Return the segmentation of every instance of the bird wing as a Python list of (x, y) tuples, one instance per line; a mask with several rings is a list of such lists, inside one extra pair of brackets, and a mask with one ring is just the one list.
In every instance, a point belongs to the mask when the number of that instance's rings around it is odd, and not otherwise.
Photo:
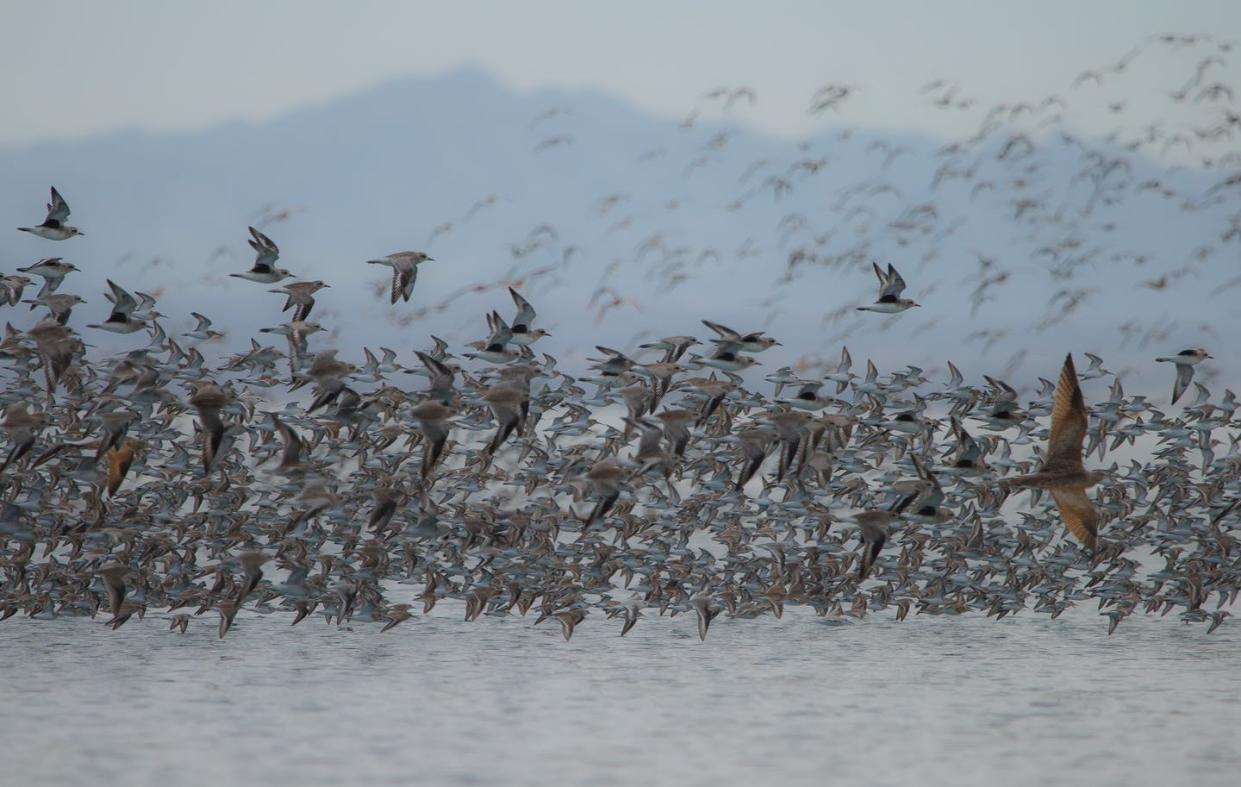
[(1071, 354), (1066, 358), (1055, 392), (1051, 429), (1045, 465), (1065, 463), (1081, 467), (1083, 442), (1088, 423), (1087, 414)]
[(300, 456), (303, 449), (303, 441), (294, 431), (273, 413), (272, 419), (283, 440), (282, 465), (294, 465), (300, 462)]
[(518, 311), (513, 323), (513, 328), (528, 331), (536, 316), (536, 312), (530, 303), (513, 288), (509, 286), (509, 291), (513, 300), (517, 307)]
[(874, 261), (872, 261), (872, 267), (879, 281), (879, 285), (881, 290), (886, 286), (888, 281), (887, 276), (882, 268)]
[(632, 424), (641, 430), (641, 436), (639, 441), (638, 456), (644, 458), (654, 456), (660, 453), (663, 435), (662, 430), (645, 421), (637, 421)]
[(70, 215), (70, 208), (54, 186), (50, 190), (51, 200), (47, 206), (48, 211), (47, 215), (46, 222), (64, 222)]
[[(881, 274), (881, 287), (879, 300), (890, 299), (898, 299), (906, 287), (906, 282), (890, 263), (886, 275)], [(877, 272), (879, 267), (875, 265)]]
[(504, 347), (512, 340), (512, 332), (508, 325), (498, 313), (493, 311), (488, 317), (489, 326), (491, 329), (491, 333), (487, 341), (487, 350), (503, 351)]
[(1068, 529), (1084, 546), (1091, 550), (1095, 548), (1099, 516), (1083, 488), (1058, 488), (1051, 490), (1051, 494)]
[(138, 304), (135, 298), (129, 292), (117, 285), (109, 279), (107, 283), (111, 291), (107, 297), (113, 304), (113, 315), (130, 316)]
[(257, 255), (253, 268), (255, 272), (264, 273), (272, 272), (274, 263), (279, 259), (279, 250), (276, 244), (264, 234), (251, 226), (247, 228), (253, 237), (248, 243)]
[(740, 335), (735, 331), (721, 324), (704, 319), (702, 322), (705, 326), (716, 332), (722, 338), (728, 340), (736, 340)]
[(424, 365), (428, 371), (435, 375), (451, 378), (454, 374), (451, 368), (427, 354), (421, 351), (417, 351), (416, 355)]
[(252, 226), (247, 228), (252, 236), (251, 246), (257, 251), (262, 250), (270, 253), (274, 255), (278, 255), (279, 250), (277, 245), (267, 236)]
[(1172, 404), (1175, 404), (1187, 389), (1194, 376), (1194, 367), (1187, 364), (1178, 364), (1176, 367), (1177, 372), (1173, 391)]
[(808, 401), (812, 401), (816, 399), (819, 390), (822, 386), (822, 382), (818, 381), (803, 381), (797, 393), (796, 398)]
[(925, 488), (919, 496), (918, 505), (915, 511), (921, 510), (925, 508), (937, 509), (942, 505), (945, 495), (940, 484), (932, 471), (915, 455), (911, 457), (919, 478), (925, 483)]
[(400, 267), (394, 265), (392, 269), (392, 279), (390, 299), (390, 304), (395, 304), (402, 295), (404, 289), (406, 276), (402, 276), (402, 271)]

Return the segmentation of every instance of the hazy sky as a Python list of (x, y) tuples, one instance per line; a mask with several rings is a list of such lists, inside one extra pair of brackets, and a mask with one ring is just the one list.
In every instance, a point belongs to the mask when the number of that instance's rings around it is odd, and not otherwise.
[(479, 64), (515, 87), (589, 87), (617, 93), (658, 114), (681, 117), (712, 86), (746, 84), (758, 90), (760, 101), (747, 120), (774, 133), (797, 134), (819, 121), (807, 117), (808, 97), (825, 81), (843, 81), (864, 87), (848, 107), (849, 122), (955, 133), (974, 126), (961, 115), (930, 111), (914, 92), (932, 76), (955, 79), (982, 104), (1064, 91), (1081, 68), (1114, 60), (1153, 31), (1241, 33), (1241, 1), (1166, 2), (1049, 0), (1017, 2), (713, 2), (453, 2), (423, 3), (217, 0), (207, 3), (62, 1), (24, 4), (5, 0), (0, 6), (0, 89), (5, 109), (0, 146), (77, 136), (123, 127), (192, 128), (238, 118), (257, 119), (356, 90), (381, 80)]

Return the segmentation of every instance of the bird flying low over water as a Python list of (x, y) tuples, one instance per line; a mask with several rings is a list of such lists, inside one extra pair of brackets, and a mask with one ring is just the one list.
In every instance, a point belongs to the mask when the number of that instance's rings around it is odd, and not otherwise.
[[(150, 255), (151, 228), (179, 227), (175, 202), (155, 206), (132, 228), (132, 254), (112, 210), (107, 242), (79, 241), (85, 274), (59, 256), (0, 272), (0, 625), (25, 627), (17, 637), (60, 636), (52, 618), (87, 620), (111, 611), (110, 628), (142, 626), (144, 612), (164, 615), (162, 630), (205, 614), (230, 638), (319, 614), (331, 624), (391, 637), (418, 636), (417, 614), (518, 626), (528, 613), (591, 648), (643, 621), (679, 630), (668, 647), (736, 636), (749, 619), (787, 616), (772, 636), (817, 617), (830, 627), (918, 616), (1002, 618), (1026, 611), (1047, 621), (1075, 608), (1104, 616), (1109, 633), (1135, 610), (1217, 631), (1241, 594), (1241, 423), (1236, 392), (1208, 389), (1198, 348), (1157, 359), (1177, 367), (1171, 408), (1132, 375), (1132, 352), (1063, 357), (1051, 381), (1025, 372), (1051, 343), (1073, 331), (1094, 348), (1147, 347), (1190, 318), (1198, 331), (1226, 337), (1238, 323), (1227, 307), (1241, 277), (1225, 263), (1241, 243), (1241, 125), (1221, 63), (1236, 44), (1209, 36), (1151, 41), (1185, 64), (1196, 54), (1201, 66), (1152, 92), (1144, 79), (1172, 61), (1102, 68), (1100, 89), (1131, 78), (1152, 100), (1176, 104), (1167, 119), (1095, 137), (1062, 120), (1082, 109), (1069, 94), (978, 108), (981, 127), (935, 145), (842, 127), (755, 162), (735, 159), (756, 149), (742, 130), (668, 131), (638, 161), (664, 160), (595, 173), (573, 171), (572, 189), (606, 175), (610, 194), (582, 216), (575, 197), (527, 206), (491, 226), (485, 200), (442, 221), (425, 243), (448, 234), (459, 254), (494, 249), (480, 265), (455, 266), (441, 300), (400, 311), (358, 307), (360, 263), (389, 266), (371, 295), (395, 305), (411, 299), (426, 251), (374, 259), (395, 219), (367, 224), (350, 265), (321, 281), (292, 276), (275, 241), (250, 227), (253, 268), (231, 275), (264, 285), (220, 288), (215, 275)], [(897, 315), (916, 306), (893, 264), (872, 262), (879, 297), (809, 291), (809, 281), (896, 253), (928, 272), (922, 297), (947, 297), (903, 319), (867, 318), (856, 311)], [(87, 330), (73, 283), (109, 278), (107, 320)], [(68, 206), (54, 189), (45, 222), (24, 235), (63, 240), (72, 233)], [(531, 160), (544, 169), (530, 199), (593, 155)], [(944, 82), (921, 95), (957, 113), (974, 100)], [(837, 83), (818, 91), (815, 109), (843, 107), (862, 87)], [(1095, 379), (1110, 392), (1088, 412), (1081, 388)], [(314, 303), (328, 284), (347, 287), (332, 311)], [(166, 334), (152, 294), (170, 292), (158, 305), (180, 310)], [(712, 319), (747, 320), (783, 335), (737, 330)], [(1036, 503), (1017, 506), (1008, 490), (1029, 488)], [(574, 133), (580, 155), (600, 136)], [(321, 217), (333, 226), (356, 230), (348, 216)], [(485, 318), (483, 337), (455, 335)], [(265, 347), (246, 330), (285, 337)], [(1166, 316), (1192, 298), (1198, 314)], [(263, 210), (273, 229), (289, 211)]]
[(1068, 529), (1087, 549), (1094, 552), (1097, 541), (1099, 515), (1085, 491), (1107, 477), (1102, 471), (1086, 471), (1083, 464), (1083, 444), (1088, 425), (1088, 416), (1071, 354), (1066, 357), (1055, 391), (1051, 428), (1044, 459), (1038, 471), (1032, 474), (1002, 479), (1001, 485), (1008, 488), (1029, 487), (1049, 490)]

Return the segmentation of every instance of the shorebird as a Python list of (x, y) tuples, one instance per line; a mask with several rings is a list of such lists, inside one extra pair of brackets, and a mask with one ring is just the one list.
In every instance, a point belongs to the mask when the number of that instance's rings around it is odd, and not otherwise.
[(853, 516), (858, 526), (862, 550), (859, 560), (857, 582), (863, 581), (869, 574), (888, 538), (887, 529), (896, 515), (890, 511), (877, 510), (861, 512)]
[(126, 566), (114, 560), (97, 569), (95, 573), (101, 580), (104, 586), (109, 603), (110, 612), (115, 617), (119, 617), (127, 593), (127, 589), (124, 579), (129, 572)]
[(721, 610), (715, 605), (710, 597), (704, 594), (697, 594), (691, 601), (691, 606), (695, 611), (697, 619), (697, 627), (700, 641), (705, 641), (711, 623)]
[(485, 448), (484, 455), (491, 458), (514, 432), (520, 436), (523, 431), (523, 418), (522, 405), (529, 400), (529, 393), (524, 387), (515, 381), (510, 380), (494, 386), (484, 391), (482, 397), (488, 404), (497, 422), (497, 429), (492, 439)]
[(390, 304), (396, 304), (398, 299), (409, 302), (416, 282), (418, 265), (435, 259), (420, 251), (404, 251), (391, 254), (381, 258), (367, 260), (367, 264), (376, 264), (390, 266), (393, 272), (390, 300)]
[(607, 356), (602, 359), (592, 359), (592, 369), (597, 373), (593, 376), (579, 378), (580, 380), (597, 384), (602, 388), (618, 386), (632, 381), (635, 376), (629, 372), (637, 364), (622, 352), (598, 344), (595, 349)]
[(659, 349), (664, 350), (663, 363), (674, 363), (680, 360), (691, 346), (698, 344), (699, 340), (691, 336), (671, 336), (663, 338), (656, 342), (646, 343), (639, 345), (639, 349)]
[(70, 208), (53, 185), (50, 190), (50, 201), (47, 205), (47, 214), (45, 220), (39, 225), (32, 227), (18, 227), (20, 231), (30, 233), (45, 239), (58, 241), (79, 235), (85, 235), (76, 228), (65, 223), (70, 215)]
[(712, 367), (728, 373), (739, 372), (761, 363), (750, 355), (742, 355), (742, 345), (738, 343), (722, 342), (717, 345), (716, 351), (708, 358), (692, 355), (691, 359), (697, 364)]
[(509, 292), (518, 310), (516, 315), (510, 327), (511, 336), (510, 340), (513, 344), (521, 346), (530, 346), (540, 339), (551, 335), (541, 328), (533, 328), (532, 324), (536, 316), (536, 311), (530, 303), (513, 288), (509, 286)]
[(83, 298), (75, 294), (59, 293), (51, 293), (24, 302), (30, 303), (32, 307), (41, 305), (47, 308), (51, 317), (62, 325), (67, 324), (71, 316), (73, 307), (86, 302)]
[(411, 605), (407, 604), (396, 604), (389, 607), (384, 614), (387, 621), (384, 626), (380, 629), (381, 633), (388, 631), (403, 622), (412, 618)]
[(1188, 388), (1194, 376), (1194, 366), (1211, 357), (1205, 348), (1195, 348), (1184, 350), (1172, 356), (1158, 357), (1155, 361), (1173, 363), (1176, 367), (1176, 376), (1171, 403), (1175, 404)]
[(489, 335), (487, 340), (472, 342), (468, 345), (474, 348), (476, 352), (466, 353), (466, 357), (485, 361), (496, 364), (506, 364), (516, 360), (521, 357), (525, 348), (520, 349), (514, 349), (507, 347), (512, 341), (512, 332), (510, 327), (497, 312), (493, 311), (487, 315)]
[(23, 401), (9, 403), (5, 409), (3, 418), (0, 422), (0, 428), (6, 431), (9, 435), (12, 446), (0, 467), (0, 474), (14, 462), (22, 458), (34, 446), (37, 434), (48, 423), (48, 415), (44, 412), (29, 412), (29, 402)]
[(266, 284), (273, 284), (291, 276), (290, 272), (275, 265), (279, 257), (279, 247), (269, 238), (251, 225), (248, 229), (252, 237), (247, 241), (256, 254), (255, 262), (250, 270), (242, 273), (231, 273), (230, 276)]
[[(133, 295), (110, 280), (106, 280), (111, 292), (106, 295), (113, 305), (110, 315), (104, 323), (87, 325), (87, 327), (94, 328), (120, 334), (134, 333), (147, 327), (147, 320), (136, 317), (135, 313), (140, 305)], [(155, 316), (160, 316), (156, 312), (150, 312)]]
[(231, 398), (223, 388), (211, 382), (202, 382), (194, 385), (189, 402), (197, 410), (199, 417), (199, 425), (203, 434), (202, 463), (205, 474), (209, 474), (216, 465), (224, 447), (225, 439), (228, 429), (221, 418), (221, 409), (230, 402)]
[(225, 338), (225, 333), (211, 329), (212, 322), (210, 319), (198, 312), (191, 312), (190, 315), (195, 319), (196, 323), (195, 328), (191, 331), (181, 334), (184, 336), (206, 342), (214, 341)]
[(906, 282), (889, 262), (886, 274), (875, 261), (871, 263), (880, 285), (879, 296), (876, 302), (869, 305), (856, 307), (860, 310), (889, 314), (899, 313), (919, 305), (910, 299), (899, 297), (906, 287)]
[(42, 259), (30, 266), (16, 269), (20, 272), (36, 275), (44, 279), (44, 283), (36, 297), (40, 298), (56, 291), (69, 273), (80, 270), (77, 267), (59, 257)]
[(612, 510), (621, 493), (621, 484), (628, 474), (625, 469), (613, 460), (608, 459), (597, 462), (589, 468), (586, 477), (592, 486), (597, 497), (596, 503), (587, 519), (583, 521), (584, 527), (588, 528), (598, 522)]
[(277, 288), (272, 288), (269, 292), (286, 295), (286, 302), (281, 312), (294, 309), (293, 322), (299, 322), (307, 320), (316, 302), (314, 296), (319, 290), (331, 286), (320, 280), (289, 283)]
[(21, 301), (24, 290), (32, 281), (29, 277), (14, 274), (0, 277), (0, 306), (7, 305), (14, 305)]
[(1001, 479), (1000, 485), (1007, 488), (1030, 487), (1049, 490), (1068, 529), (1088, 551), (1096, 549), (1099, 516), (1085, 491), (1108, 476), (1102, 471), (1086, 471), (1083, 464), (1083, 444), (1088, 425), (1088, 417), (1071, 354), (1066, 357), (1055, 391), (1051, 427), (1044, 459), (1038, 471), (1031, 474)]
[(281, 420), (277, 414), (270, 413), (273, 425), (280, 435), (282, 442), (281, 458), (276, 472), (288, 474), (303, 470), (303, 453), (305, 449), (305, 443), (296, 432)]
[(424, 442), (420, 473), (420, 477), (425, 483), (442, 457), (450, 432), (448, 420), (453, 414), (453, 410), (442, 402), (433, 400), (421, 403), (412, 409), (411, 416), (417, 420)]
[(145, 441), (137, 438), (127, 438), (118, 446), (109, 449), (106, 454), (108, 469), (106, 490), (109, 497), (115, 496), (135, 461), (144, 453), (147, 447)]
[(732, 352), (760, 353), (774, 346), (779, 346), (780, 342), (761, 331), (743, 334), (721, 324), (707, 320), (702, 320), (703, 324), (718, 334), (718, 338), (711, 340), (722, 346), (728, 346)]

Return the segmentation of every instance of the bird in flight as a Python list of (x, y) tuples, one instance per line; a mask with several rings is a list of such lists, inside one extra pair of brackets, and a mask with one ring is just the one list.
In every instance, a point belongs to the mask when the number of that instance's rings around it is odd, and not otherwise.
[(877, 263), (872, 262), (875, 273), (879, 280), (880, 288), (878, 299), (873, 304), (856, 307), (862, 311), (869, 311), (887, 314), (893, 314), (905, 311), (912, 307), (921, 306), (911, 299), (899, 297), (906, 288), (906, 282), (896, 269), (889, 262), (886, 273)]
[(1173, 363), (1176, 367), (1176, 376), (1171, 403), (1175, 404), (1188, 388), (1194, 376), (1194, 367), (1201, 362), (1212, 357), (1204, 348), (1185, 349), (1173, 356), (1158, 357), (1155, 361)]
[(292, 275), (289, 271), (276, 267), (275, 264), (279, 257), (279, 248), (272, 240), (263, 233), (252, 226), (248, 230), (252, 236), (248, 243), (257, 255), (251, 270), (241, 273), (234, 273), (229, 276), (267, 284), (273, 284)]
[(398, 298), (406, 302), (410, 301), (417, 276), (417, 266), (423, 262), (435, 260), (424, 252), (418, 251), (405, 251), (391, 254), (381, 258), (367, 260), (368, 264), (375, 264), (386, 265), (392, 268), (393, 274), (390, 304), (396, 304)]
[(71, 212), (68, 205), (53, 185), (50, 190), (50, 201), (47, 205), (47, 214), (45, 220), (39, 225), (32, 227), (18, 227), (20, 231), (27, 232), (46, 239), (58, 241), (85, 234), (76, 228), (66, 223)]
[(1096, 547), (1099, 516), (1085, 491), (1106, 477), (1106, 473), (1099, 471), (1086, 471), (1083, 464), (1083, 443), (1088, 424), (1088, 418), (1071, 353), (1066, 358), (1055, 390), (1051, 428), (1044, 460), (1038, 472), (1000, 480), (1002, 487), (1030, 487), (1049, 490), (1068, 529), (1092, 553)]

